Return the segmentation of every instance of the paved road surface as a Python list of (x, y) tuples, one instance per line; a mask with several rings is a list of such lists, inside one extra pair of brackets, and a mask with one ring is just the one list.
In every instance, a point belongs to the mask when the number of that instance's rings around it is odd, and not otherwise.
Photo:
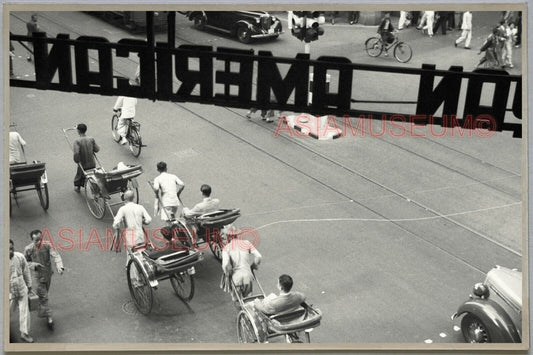
[[(522, 251), (521, 228), (522, 140), (513, 138), (509, 132), (495, 134), (489, 138), (452, 136), (451, 130), (443, 137), (431, 137), (430, 127), (420, 129), (427, 137), (370, 137), (348, 137), (326, 142), (274, 134), (277, 123), (267, 124), (258, 119), (247, 121), (242, 110), (188, 103), (178, 104), (140, 100), (137, 113), (146, 147), (138, 159), (112, 141), (109, 124), (115, 98), (110, 97), (10, 88), (10, 117), (28, 143), (27, 156), (47, 162), (51, 208), (44, 214), (34, 191), (21, 195), (10, 220), (11, 235), (20, 251), (29, 241), (29, 230), (47, 227), (55, 241), (61, 231), (76, 240), (74, 250), (61, 252), (68, 272), (52, 280), (51, 299), (58, 328), (51, 334), (40, 319), (32, 319), (32, 334), (38, 342), (71, 343), (228, 343), (236, 341), (236, 311), (229, 296), (219, 289), (220, 267), (208, 250), (204, 261), (197, 266), (195, 298), (187, 305), (177, 299), (166, 281), (156, 291), (158, 303), (150, 316), (134, 314), (125, 277), (125, 253), (116, 254), (85, 243), (97, 235), (103, 237), (111, 222), (109, 215), (100, 221), (91, 217), (82, 194), (74, 193), (71, 182), (75, 171), (71, 153), (60, 130), (84, 121), (102, 148), (99, 157), (107, 170), (120, 161), (143, 164), (144, 173), (140, 178), (140, 201), (151, 213), (154, 196), (146, 182), (156, 176), (155, 164), (162, 159), (187, 185), (182, 197), (188, 207), (200, 200), (199, 185), (209, 183), (224, 207), (241, 207), (242, 215), (236, 225), (254, 228), (259, 236), (259, 249), (264, 258), (258, 275), (266, 291), (275, 291), (276, 277), (283, 272), (293, 275), (296, 288), (325, 313), (322, 325), (311, 334), (315, 343), (387, 343), (462, 342), (449, 317), (494, 264), (520, 268)], [(409, 66), (419, 67), (421, 63), (434, 63), (443, 68), (471, 63), (478, 57), (469, 52), (448, 46), (452, 35), (430, 39), (411, 29), (402, 34), (412, 45), (416, 54)], [(348, 47), (349, 39), (363, 39), (375, 33), (375, 28), (328, 25), (324, 37), (312, 48), (312, 56), (324, 53), (346, 56), (355, 61), (400, 65), (390, 58), (370, 59), (362, 52), (362, 43)], [(84, 13), (41, 13), (40, 25), (52, 35), (60, 33), (103, 35), (113, 41), (132, 36)], [(178, 41), (272, 51), (277, 55), (293, 56), (300, 43), (286, 33), (276, 41), (265, 41), (245, 46), (223, 35), (193, 30), (190, 22), (178, 16)], [(381, 78), (360, 86), (363, 93), (371, 97), (384, 97)], [(19, 77), (34, 74), (17, 44), (16, 70)], [(11, 31), (24, 34), (25, 12), (11, 15)], [(410, 89), (404, 81), (388, 77), (387, 86), (392, 93)], [(126, 60), (116, 64), (118, 72), (134, 74), (135, 62)], [(381, 122), (374, 122), (374, 131), (381, 129)], [(163, 225), (155, 218), (151, 228)], [(474, 48), (482, 35), (477, 33)]]

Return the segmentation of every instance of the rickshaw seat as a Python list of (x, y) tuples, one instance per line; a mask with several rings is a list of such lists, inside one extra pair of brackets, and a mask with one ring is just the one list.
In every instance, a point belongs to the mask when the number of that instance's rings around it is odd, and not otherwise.
[(285, 323), (286, 322), (290, 322), (295, 320), (301, 317), (306, 314), (306, 309), (300, 306), (296, 309), (294, 309), (276, 314), (269, 317), (269, 319), (274, 320)]
[(20, 164), (10, 166), (10, 177), (14, 185), (16, 186), (33, 185), (39, 182), (40, 177), (44, 174), (45, 170), (45, 163), (35, 163), (31, 164)]
[(199, 226), (205, 229), (210, 228), (220, 228), (233, 222), (240, 216), (240, 209), (237, 208), (233, 209), (220, 209), (216, 211), (210, 212), (196, 217), (196, 221), (198, 222)]
[(152, 248), (144, 250), (143, 253), (152, 260), (156, 260), (163, 257), (167, 257), (173, 254), (177, 254), (173, 258), (178, 258), (189, 255), (189, 248), (183, 245), (173, 245), (172, 243), (168, 243), (168, 245), (165, 249), (160, 248), (154, 249)]
[(321, 312), (304, 303), (304, 304), (295, 310), (290, 311), (277, 314), (269, 317), (269, 330), (275, 332), (281, 332), (300, 331), (304, 329), (319, 326), (322, 316)]

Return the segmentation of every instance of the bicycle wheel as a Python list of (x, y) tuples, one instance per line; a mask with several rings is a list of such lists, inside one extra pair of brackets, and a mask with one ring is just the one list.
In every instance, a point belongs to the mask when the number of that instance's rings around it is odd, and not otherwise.
[(130, 151), (131, 151), (134, 157), (138, 157), (140, 155), (142, 143), (140, 134), (137, 130), (137, 129), (132, 126), (130, 132), (129, 139), (128, 137)]
[(185, 302), (189, 302), (193, 298), (194, 294), (194, 281), (193, 276), (184, 271), (179, 273), (174, 274), (170, 277), (170, 281), (173, 288), (176, 294), (179, 298)]
[(91, 213), (94, 217), (98, 219), (102, 219), (105, 213), (105, 199), (101, 196), (100, 190), (98, 186), (95, 182), (88, 178), (87, 178), (85, 182), (85, 187), (84, 185), (85, 192), (85, 196), (88, 207)]
[(412, 55), (412, 50), (410, 46), (406, 43), (404, 42), (400, 42), (395, 46), (394, 51), (394, 55), (397, 60), (402, 63), (406, 63), (407, 62), (411, 59)]
[(258, 343), (258, 338), (256, 334), (250, 319), (248, 315), (245, 311), (241, 311), (238, 316), (237, 323), (238, 343)]
[(47, 183), (41, 183), (35, 185), (36, 190), (39, 197), (40, 203), (42, 207), (45, 212), (49, 207), (49, 194), (48, 190)]
[(112, 117), (111, 123), (111, 127), (113, 138), (115, 142), (119, 142), (121, 139), (121, 137), (117, 130), (119, 118), (120, 117), (116, 114), (115, 113)]
[(372, 37), (368, 39), (367, 39), (365, 43), (365, 50), (369, 56), (373, 57), (377, 57), (378, 56), (382, 53), (383, 49), (383, 44), (380, 38), (376, 37)]
[(138, 261), (134, 259), (130, 259), (127, 266), (127, 279), (131, 297), (135, 303), (138, 310), (145, 315), (150, 313), (153, 305), (153, 293), (152, 288)]

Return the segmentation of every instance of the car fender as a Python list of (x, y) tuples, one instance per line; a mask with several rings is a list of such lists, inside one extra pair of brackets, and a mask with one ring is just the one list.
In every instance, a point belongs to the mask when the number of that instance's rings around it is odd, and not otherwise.
[(199, 15), (200, 15), (205, 18), (206, 18), (206, 15), (204, 11), (193, 11), (188, 14), (188, 19), (192, 21), (196, 17)]
[(480, 319), (487, 327), (491, 336), (492, 342), (521, 342), (521, 337), (517, 329), (509, 316), (501, 306), (495, 302), (489, 299), (484, 299), (479, 298), (466, 301), (460, 306), (453, 318), (456, 318), (465, 313), (470, 313)]
[(238, 20), (233, 26), (232, 31), (232, 35), (236, 35), (237, 31), (237, 29), (241, 26), (245, 26), (249, 28), (251, 30), (253, 30), (253, 27), (251, 23), (245, 20)]

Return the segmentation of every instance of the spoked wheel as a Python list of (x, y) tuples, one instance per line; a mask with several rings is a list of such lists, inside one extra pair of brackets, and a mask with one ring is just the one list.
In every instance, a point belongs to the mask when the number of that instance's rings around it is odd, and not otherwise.
[(222, 251), (224, 247), (227, 243), (227, 236), (225, 230), (226, 229), (223, 229), (220, 234), (215, 234), (209, 237), (208, 243), (211, 251), (217, 260), (220, 262), (222, 261)]
[(487, 328), (483, 322), (477, 317), (471, 314), (466, 314), (463, 318), (461, 322), (461, 328), (465, 341), (469, 343), (491, 343), (490, 335)]
[(179, 273), (174, 274), (170, 277), (170, 281), (173, 288), (176, 294), (179, 298), (185, 302), (189, 302), (193, 298), (194, 294), (194, 280), (193, 276), (184, 271)]
[(237, 323), (238, 343), (258, 343), (258, 338), (256, 334), (251, 321), (248, 315), (245, 311), (241, 311), (238, 316)]
[(98, 219), (102, 219), (105, 213), (105, 203), (106, 203), (104, 198), (101, 194), (100, 190), (97, 184), (91, 179), (87, 178), (85, 182), (85, 187), (84, 185), (85, 192), (85, 196), (88, 207), (91, 213), (94, 217)]
[(383, 45), (381, 41), (378, 37), (370, 37), (372, 38), (367, 39), (365, 43), (365, 50), (369, 56), (373, 57), (377, 57), (378, 56), (382, 53), (383, 49)]
[(285, 335), (286, 342), (289, 343), (310, 343), (310, 336), (309, 332), (303, 331), (299, 331), (301, 332), (290, 333)]
[(134, 157), (138, 157), (140, 155), (142, 143), (140, 133), (135, 129), (131, 129), (130, 134), (130, 136), (128, 140), (129, 142), (129, 147)]
[(115, 142), (119, 142), (121, 139), (121, 137), (119, 133), (118, 132), (118, 126), (119, 116), (116, 114), (115, 113), (112, 117), (111, 124), (112, 135)]
[(40, 203), (42, 207), (45, 211), (49, 208), (49, 195), (48, 190), (47, 183), (41, 183), (35, 185), (36, 190), (39, 197)]
[(247, 44), (250, 42), (251, 38), (251, 34), (250, 29), (246, 26), (240, 26), (237, 30), (237, 37), (240, 42)]
[(412, 55), (412, 50), (410, 46), (407, 43), (403, 42), (399, 42), (394, 49), (394, 55), (397, 60), (402, 63), (406, 63), (407, 62), (411, 59)]
[(136, 259), (130, 259), (127, 266), (127, 277), (130, 294), (135, 303), (138, 310), (143, 314), (150, 314), (152, 307), (154, 298), (152, 288), (147, 277), (143, 272), (141, 267)]

